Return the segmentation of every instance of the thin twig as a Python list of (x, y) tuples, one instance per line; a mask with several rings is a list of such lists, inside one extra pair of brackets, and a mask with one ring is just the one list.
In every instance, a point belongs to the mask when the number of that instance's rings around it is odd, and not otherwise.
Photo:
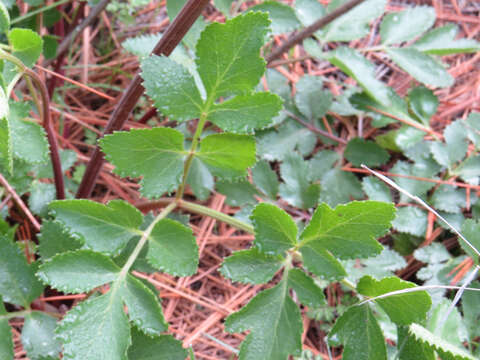
[[(209, 4), (209, 0), (188, 0), (188, 1), (164, 34), (153, 50), (153, 54), (162, 54), (168, 56), (180, 42), (204, 9)], [(138, 72), (122, 96), (111, 116), (104, 131), (103, 135), (112, 133), (113, 131), (121, 129), (127, 120), (140, 97), (144, 92), (140, 75)], [(76, 196), (78, 198), (86, 198), (91, 194), (104, 160), (103, 155), (98, 145), (97, 145), (89, 162)]]
[(0, 172), (0, 183), (6, 190), (11, 196), (20, 209), (26, 216), (34, 227), (35, 231), (39, 232), (41, 227), (41, 226), (32, 214), (20, 197), (13, 188), (3, 176)]
[(284, 53), (294, 46), (300, 43), (305, 39), (313, 35), (317, 31), (323, 27), (327, 25), (347, 12), (365, 0), (351, 0), (315, 22), (301, 31), (297, 33), (292, 35), (279, 47), (266, 56), (267, 63), (271, 63), (272, 61), (277, 59)]

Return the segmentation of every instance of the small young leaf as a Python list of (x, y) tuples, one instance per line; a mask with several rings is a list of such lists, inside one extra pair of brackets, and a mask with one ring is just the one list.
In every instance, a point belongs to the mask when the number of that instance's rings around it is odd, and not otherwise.
[[(370, 30), (370, 23), (375, 19), (383, 14), (387, 1), (385, 0), (368, 0), (358, 5), (325, 27), (325, 29), (320, 36), (324, 41), (349, 41), (361, 38), (368, 34)], [(336, 0), (329, 3), (328, 10), (330, 12), (347, 1), (343, 0)]]
[(197, 154), (198, 158), (202, 160), (209, 168), (213, 174), (220, 178), (227, 179), (234, 179), (246, 175), (247, 168), (253, 166), (256, 160), (255, 155), (255, 141), (253, 137), (245, 135), (239, 135), (226, 133), (209, 135), (201, 141), (200, 150)]
[(153, 99), (158, 110), (163, 114), (175, 120), (182, 121), (191, 120), (200, 116), (203, 106), (203, 102), (193, 77), (185, 67), (166, 57), (161, 57), (153, 55), (142, 61), (141, 65), (142, 71), (141, 75), (144, 80), (144, 85), (147, 94)]
[(198, 261), (198, 247), (194, 236), (191, 229), (177, 221), (167, 219), (163, 219), (155, 225), (150, 235), (147, 258), (150, 264), (159, 270), (164, 271), (175, 276), (188, 276), (192, 275), (197, 271)]
[(338, 335), (339, 339), (344, 345), (344, 349), (342, 357), (343, 360), (387, 360), (387, 355), (385, 341), (381, 330), (369, 306), (365, 304), (361, 306), (352, 306), (338, 319), (329, 335), (330, 339), (334, 335)]
[(127, 317), (124, 312), (122, 301), (116, 290), (112, 289), (107, 293), (101, 296), (89, 299), (79, 304), (67, 313), (56, 329), (57, 338), (62, 341), (64, 348), (63, 359), (68, 360), (127, 360), (126, 356), (127, 350), (131, 342), (130, 335), (130, 328)]
[(265, 62), (259, 55), (260, 49), (264, 44), (270, 22), (266, 13), (249, 13), (238, 16), (224, 24), (216, 23), (211, 24), (203, 31), (197, 44), (196, 50), (198, 71), (206, 90), (208, 96), (215, 99), (228, 94), (244, 94), (250, 92), (258, 83), (265, 70)]
[(302, 270), (294, 268), (290, 270), (288, 276), (288, 284), (289, 288), (293, 289), (298, 297), (299, 301), (303, 304), (310, 307), (317, 307), (326, 303), (324, 294), (322, 289), (316, 285), (313, 279), (306, 274)]
[(47, 216), (48, 210), (48, 204), (55, 199), (56, 192), (54, 184), (39, 182), (38, 180), (34, 180), (31, 184), (30, 192), (30, 196), (28, 200), (29, 207), (32, 212), (39, 215), (43, 217)]
[(438, 99), (431, 90), (423, 86), (418, 86), (409, 92), (408, 96), (409, 98), (409, 106), (413, 113), (425, 126), (429, 126), (430, 120), (432, 116), (436, 113), (439, 103)]
[(337, 167), (327, 172), (323, 177), (321, 181), (321, 189), (319, 197), (319, 202), (324, 202), (333, 207), (342, 204), (350, 202), (353, 199), (359, 199), (364, 196), (361, 187), (360, 181), (351, 173), (344, 171)]
[(342, 259), (369, 257), (381, 252), (382, 246), (375, 240), (389, 231), (390, 224), (394, 217), (395, 209), (393, 205), (388, 203), (372, 201), (362, 201), (360, 202), (352, 202), (346, 205), (340, 205), (333, 209), (325, 204), (321, 204), (316, 210), (310, 222), (303, 232), (300, 237), (300, 250), (310, 243), (315, 243), (327, 249), (334, 255)]
[[(408, 325), (413, 322), (420, 322), (426, 319), (426, 315), (432, 304), (430, 297), (426, 291), (408, 293), (389, 296), (385, 298), (377, 299), (374, 301), (379, 304), (388, 315), (392, 321), (399, 325)], [(375, 297), (381, 295), (394, 291), (416, 287), (414, 283), (404, 281), (394, 276), (382, 279), (381, 281), (377, 281), (369, 276), (364, 276), (357, 285), (357, 290), (360, 294), (371, 297)]]
[[(466, 219), (462, 226), (461, 232), (470, 243), (480, 252), (480, 222), (472, 219)], [(476, 264), (479, 264), (480, 259), (476, 252), (461, 239), (459, 239), (459, 242), (464, 251), (474, 260)]]
[(273, 205), (266, 203), (261, 203), (255, 207), (251, 217), (255, 231), (255, 245), (263, 252), (276, 255), (280, 254), (294, 246), (295, 246), (297, 237), (297, 226), (291, 217), (283, 210)]
[(259, 194), (256, 188), (246, 179), (241, 178), (237, 181), (227, 181), (229, 180), (221, 181), (223, 180), (217, 181), (215, 186), (217, 191), (222, 194), (226, 196), (226, 204), (233, 206), (242, 206), (246, 204), (256, 204), (257, 202), (255, 198)]
[(359, 53), (350, 48), (342, 46), (327, 54), (327, 60), (339, 68), (358, 82), (360, 86), (364, 89), (367, 94), (381, 104), (388, 107), (391, 103), (388, 87), (382, 82), (376, 79), (375, 74), (375, 66)]
[(373, 176), (368, 176), (363, 178), (362, 183), (362, 187), (363, 191), (367, 194), (369, 200), (381, 201), (386, 202), (392, 202), (392, 197), (390, 189), (384, 182), (380, 180)]
[[(0, 358), (6, 360), (13, 360), (14, 358), (13, 344), (11, 327), (10, 326), (7, 319), (0, 319)], [(0, 295), (0, 317), (7, 314), (6, 310), (3, 303), (2, 297)]]
[(267, 12), (272, 22), (272, 29), (273, 35), (277, 35), (288, 32), (292, 31), (300, 27), (300, 24), (292, 7), (276, 1), (268, 0), (258, 5), (252, 7), (248, 10), (257, 11)]
[(60, 254), (55, 256), (40, 266), (37, 276), (46, 284), (50, 285), (54, 288), (67, 293), (80, 293), (87, 292), (99, 286), (116, 280), (119, 274), (120, 270), (109, 257), (89, 250), (79, 250)]
[(390, 157), (387, 151), (382, 148), (374, 142), (365, 140), (361, 138), (354, 138), (348, 142), (347, 146), (345, 149), (344, 154), (345, 158), (355, 166), (359, 166), (362, 164), (373, 167), (377, 167), (384, 164), (388, 161)]
[(386, 15), (383, 20), (380, 27), (380, 34), (383, 44), (395, 44), (411, 40), (425, 32), (434, 24), (436, 17), (435, 10), (431, 7), (421, 6), (417, 6), (398, 12), (392, 12)]
[(271, 199), (274, 200), (277, 198), (279, 182), (278, 181), (277, 175), (271, 168), (268, 162), (262, 160), (257, 162), (255, 166), (252, 169), (252, 176), (254, 184), (266, 195)]
[(288, 295), (287, 279), (284, 278), (279, 284), (274, 287), (264, 291), (255, 296), (248, 304), (239, 311), (229, 316), (225, 322), (225, 327), (228, 332), (241, 332), (250, 330), (250, 334), (245, 339), (241, 346), (240, 351), (239, 359), (244, 360), (273, 360), (286, 359), (290, 354), (299, 355), (301, 348), (301, 343), (302, 325), (301, 314), (297, 306)]
[(117, 132), (112, 135), (106, 135), (100, 142), (101, 149), (106, 153), (106, 158), (116, 167), (114, 172), (123, 177), (129, 176), (136, 177), (143, 176), (141, 192), (146, 198), (159, 197), (166, 192), (170, 192), (177, 188), (180, 184), (183, 171), (185, 150), (183, 146), (184, 138), (179, 131), (169, 128), (155, 128), (153, 129), (137, 129), (126, 132)]
[(9, 43), (13, 51), (13, 55), (17, 57), (28, 67), (32, 67), (35, 63), (42, 52), (43, 44), (42, 38), (35, 32), (29, 29), (18, 28), (14, 28), (8, 33), (8, 37)]
[(128, 274), (121, 290), (121, 296), (128, 309), (128, 316), (135, 326), (145, 334), (151, 336), (157, 335), (161, 332), (168, 330), (168, 325), (165, 321), (160, 303), (157, 296), (139, 280)]
[(28, 114), (30, 107), (28, 103), (12, 102), (10, 104), (10, 112), (8, 116), (12, 134), (12, 145), (14, 154), (16, 157), (29, 163), (45, 163), (48, 159), (48, 154), (49, 150), (45, 132), (42, 126), (32, 122), (22, 120), (29, 115)]
[(32, 360), (40, 360), (58, 358), (61, 349), (61, 345), (55, 338), (54, 332), (57, 325), (57, 320), (53, 317), (41, 312), (34, 311), (25, 317), (25, 321), (23, 326), (21, 338), (24, 349), (27, 353), (28, 358)]
[(33, 267), (27, 263), (25, 256), (21, 252), (20, 248), (5, 236), (0, 235), (0, 295), (5, 302), (21, 306), (25, 308), (29, 307), (30, 303), (42, 293), (43, 289), (42, 285), (35, 276)]
[(295, 10), (297, 17), (304, 27), (306, 27), (312, 24), (317, 20), (325, 15), (326, 10), (318, 1), (314, 0), (295, 0)]
[(311, 121), (323, 117), (329, 109), (332, 103), (332, 96), (331, 92), (323, 90), (323, 84), (320, 78), (309, 75), (304, 75), (296, 84), (295, 103), (300, 112)]
[(128, 360), (184, 360), (188, 355), (187, 350), (182, 347), (182, 343), (174, 338), (170, 335), (162, 335), (153, 337), (147, 336), (134, 328), (132, 330), (132, 344), (128, 351)]
[(230, 256), (225, 259), (219, 271), (226, 277), (235, 282), (249, 283), (252, 284), (263, 284), (270, 281), (283, 264), (281, 256), (274, 256), (265, 254), (254, 247), (247, 250), (236, 251)]
[(436, 87), (446, 87), (450, 86), (454, 83), (454, 79), (445, 69), (442, 63), (440, 63), (432, 57), (421, 52), (413, 48), (390, 48), (385, 51), (397, 65), (416, 79), (422, 83)]
[(254, 130), (264, 128), (271, 124), (274, 117), (278, 114), (282, 107), (282, 101), (280, 97), (274, 94), (263, 92), (245, 95), (240, 95), (219, 104), (214, 104), (211, 108), (207, 119), (226, 131), (237, 133), (243, 133), (252, 134)]
[(142, 224), (143, 218), (142, 214), (135, 208), (126, 202), (119, 200), (112, 200), (106, 205), (87, 200), (65, 200), (51, 202), (49, 207), (53, 212), (57, 220), (64, 224), (74, 234), (79, 236), (84, 241), (86, 246), (97, 252), (102, 252), (106, 254), (118, 254), (127, 243), (131, 237), (139, 234), (138, 227)]
[(41, 233), (37, 235), (39, 239), (38, 251), (42, 261), (45, 261), (60, 253), (77, 250), (82, 246), (82, 243), (68, 232), (62, 224), (56, 221), (46, 220), (42, 224)]
[(320, 190), (318, 184), (311, 184), (308, 178), (309, 168), (308, 164), (298, 153), (294, 152), (293, 153), (286, 155), (283, 162), (280, 166), (280, 173), (284, 182), (279, 187), (279, 195), (290, 204), (296, 207), (307, 209), (316, 206)]
[(432, 204), (435, 209), (440, 210), (451, 213), (460, 213), (466, 202), (466, 193), (465, 189), (456, 189), (455, 187), (448, 185), (440, 185), (435, 191), (432, 197)]
[(467, 152), (468, 148), (467, 133), (463, 124), (459, 119), (446, 127), (444, 131), (445, 143), (437, 142), (433, 142), (431, 146), (431, 151), (434, 158), (440, 165), (450, 168), (453, 164), (463, 159)]
[(278, 129), (278, 131), (274, 129), (269, 130), (261, 134), (256, 135), (258, 146), (258, 151), (259, 155), (266, 160), (270, 161), (277, 160), (283, 160), (285, 156), (291, 153), (296, 149), (303, 155), (308, 155), (314, 148), (318, 138), (309, 130), (302, 125), (293, 121), (287, 120)]
[(475, 360), (475, 357), (469, 354), (466, 350), (458, 348), (452, 345), (446, 341), (439, 337), (435, 335), (420, 325), (414, 323), (409, 326), (409, 333), (411, 334), (418, 340), (434, 349), (439, 354), (441, 358), (445, 359), (466, 360)]
[(446, 55), (460, 53), (477, 52), (480, 48), (480, 44), (476, 41), (472, 39), (460, 38), (462, 39), (455, 39), (459, 28), (453, 24), (447, 24), (447, 25), (433, 29), (420, 38), (413, 46), (418, 50), (433, 55)]
[(392, 223), (392, 225), (395, 230), (417, 236), (424, 236), (427, 229), (427, 213), (419, 208), (412, 206), (408, 206), (406, 207), (402, 207), (398, 209), (396, 217)]

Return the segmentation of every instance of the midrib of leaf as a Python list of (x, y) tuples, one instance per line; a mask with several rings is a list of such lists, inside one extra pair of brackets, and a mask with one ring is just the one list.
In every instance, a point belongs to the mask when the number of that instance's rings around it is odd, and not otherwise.
[[(280, 311), (278, 316), (275, 321), (274, 331), (274, 335), (273, 339), (274, 339), (276, 339), (278, 328), (278, 324), (280, 320), (281, 316), (281, 315), (285, 310), (284, 305), (287, 294), (288, 287), (287, 286), (288, 277), (290, 266), (285, 266), (285, 267), (282, 280), (282, 290), (283, 290), (282, 294)], [(269, 351), (269, 357), (271, 356), (273, 348), (274, 347), (272, 346)], [(288, 264), (291, 264), (289, 260), (291, 258), (289, 257), (288, 256), (286, 260)], [(274, 340), (273, 345), (277, 342)], [(288, 320), (288, 316), (286, 316), (287, 322)]]
[[(100, 222), (109, 226), (120, 229), (125, 232), (125, 231), (129, 232), (133, 235), (141, 235), (144, 233), (140, 230), (136, 229), (137, 228), (124, 227), (120, 225), (112, 223), (110, 223), (102, 219), (88, 215), (83, 215), (83, 214), (80, 216), (95, 220), (96, 222)], [(101, 223), (100, 225), (90, 226), (87, 227), (89, 228), (93, 228), (102, 226)]]

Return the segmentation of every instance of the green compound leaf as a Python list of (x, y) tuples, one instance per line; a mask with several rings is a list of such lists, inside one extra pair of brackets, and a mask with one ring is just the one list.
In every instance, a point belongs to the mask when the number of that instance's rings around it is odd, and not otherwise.
[(41, 37), (35, 32), (29, 29), (17, 28), (13, 28), (8, 34), (8, 38), (10, 46), (12, 47), (13, 55), (20, 59), (27, 67), (32, 67), (35, 63), (42, 52), (43, 46), (43, 41)]
[(102, 254), (94, 252), (90, 250), (79, 250), (60, 254), (55, 256), (40, 266), (37, 276), (46, 284), (50, 285), (54, 288), (66, 293), (80, 293), (87, 292), (101, 285), (115, 281), (118, 277), (120, 269), (110, 258)]
[(380, 34), (383, 44), (395, 44), (411, 40), (427, 31), (434, 24), (436, 17), (435, 10), (431, 7), (421, 6), (417, 6), (398, 12), (393, 12), (386, 15), (383, 20), (380, 27)]
[(433, 349), (427, 344), (421, 342), (416, 339), (413, 335), (408, 332), (408, 327), (400, 326), (397, 327), (398, 337), (397, 345), (398, 351), (398, 356), (400, 360), (409, 360), (413, 359), (424, 360), (437, 360)]
[(390, 157), (388, 152), (372, 141), (365, 140), (361, 138), (354, 138), (348, 142), (347, 146), (344, 152), (345, 158), (355, 166), (359, 166), (362, 164), (373, 167), (377, 167), (384, 164), (388, 161)]
[(465, 350), (457, 347), (451, 344), (439, 337), (429, 331), (420, 325), (414, 323), (409, 326), (409, 333), (415, 337), (419, 341), (429, 346), (433, 349), (439, 354), (442, 359), (451, 360), (475, 360), (475, 357), (470, 354)]
[[(419, 322), (424, 321), (432, 303), (429, 294), (425, 291), (419, 291), (389, 296), (384, 298), (373, 300), (383, 308), (393, 322), (399, 325), (408, 325), (414, 322)], [(417, 287), (414, 283), (402, 280), (394, 276), (385, 278), (379, 281), (369, 276), (362, 277), (357, 285), (357, 291), (361, 294), (370, 297), (374, 297), (394, 291)]]
[[(1, 117), (0, 120), (0, 163), (11, 175), (13, 171), (13, 153), (11, 133), (10, 126), (9, 122), (6, 117)], [(0, 88), (0, 100), (1, 98), (1, 94), (3, 93), (3, 89)], [(0, 102), (0, 109), (2, 105)]]
[(409, 104), (410, 108), (417, 119), (421, 121), (425, 126), (429, 126), (430, 120), (432, 116), (436, 113), (439, 103), (438, 98), (434, 95), (433, 91), (423, 86), (418, 86), (409, 92), (408, 96), (409, 100)]
[(175, 276), (188, 276), (192, 275), (197, 271), (198, 261), (199, 261), (198, 248), (195, 238), (191, 229), (177, 221), (169, 219), (163, 219), (155, 225), (150, 235), (147, 257), (148, 262), (157, 269), (168, 273)]
[[(462, 224), (461, 232), (470, 243), (480, 252), (480, 222), (472, 219), (468, 219)], [(463, 249), (475, 262), (478, 266), (480, 260), (478, 255), (471, 247), (466, 244), (463, 240), (459, 239), (459, 243)]]
[(317, 119), (323, 117), (329, 109), (332, 103), (332, 97), (331, 92), (323, 90), (323, 85), (321, 78), (309, 75), (305, 75), (296, 83), (295, 104), (301, 113), (310, 120)]
[(387, 360), (387, 355), (385, 341), (381, 330), (369, 306), (366, 304), (361, 306), (352, 306), (338, 319), (329, 335), (330, 339), (334, 335), (338, 336), (340, 340), (344, 345), (344, 349), (342, 357), (343, 360)]
[(70, 230), (72, 234), (79, 236), (86, 246), (97, 252), (102, 252), (108, 255), (114, 255), (119, 253), (127, 243), (132, 236), (139, 235), (139, 227), (143, 221), (143, 216), (136, 208), (124, 201), (118, 200), (112, 200), (106, 205), (87, 200), (63, 200), (50, 203), (49, 208), (53, 213), (58, 221), (65, 225)]
[(431, 151), (434, 158), (440, 165), (450, 168), (455, 163), (463, 159), (466, 154), (468, 149), (467, 132), (461, 120), (457, 120), (446, 127), (444, 131), (445, 143), (437, 142), (433, 142), (431, 146)]
[(163, 114), (175, 120), (182, 121), (186, 121), (200, 116), (203, 105), (203, 101), (196, 85), (193, 77), (185, 67), (166, 57), (161, 57), (153, 55), (142, 61), (141, 67), (142, 71), (141, 75), (144, 80), (144, 85), (147, 94), (153, 99), (158, 110)]
[(79, 304), (67, 313), (56, 329), (57, 338), (62, 341), (64, 348), (63, 359), (68, 360), (127, 360), (127, 350), (131, 342), (130, 335), (130, 328), (127, 317), (124, 312), (122, 300), (117, 293), (118, 289), (113, 289), (101, 296), (89, 299)]
[(265, 203), (261, 203), (255, 207), (251, 217), (255, 231), (255, 244), (263, 253), (278, 255), (295, 246), (297, 237), (297, 226), (291, 217), (283, 210), (271, 204)]
[(413, 47), (420, 51), (434, 55), (448, 55), (450, 54), (476, 52), (480, 49), (480, 44), (476, 41), (472, 39), (467, 39), (463, 38), (459, 39), (455, 39), (458, 32), (458, 27), (453, 24), (447, 24), (447, 25), (433, 29), (427, 33), (417, 41), (415, 43)]
[(182, 343), (174, 338), (170, 335), (164, 335), (152, 337), (147, 336), (134, 328), (132, 330), (132, 344), (128, 351), (128, 360), (184, 360), (187, 358), (188, 354), (187, 350), (182, 347)]
[(442, 63), (439, 62), (430, 56), (423, 53), (413, 48), (390, 48), (385, 51), (397, 65), (416, 79), (422, 83), (436, 87), (449, 87), (454, 83), (454, 79), (445, 69)]
[(405, 207), (400, 207), (397, 211), (396, 217), (392, 223), (393, 228), (397, 231), (410, 234), (416, 236), (423, 236), (427, 229), (427, 213), (419, 208), (412, 206), (407, 206)]
[(316, 284), (312, 278), (299, 269), (290, 269), (288, 276), (288, 284), (289, 288), (293, 289), (298, 297), (299, 301), (303, 304), (310, 307), (317, 307), (326, 303), (324, 294), (322, 289)]
[(248, 9), (254, 11), (260, 11), (268, 13), (269, 17), (272, 22), (272, 31), (273, 35), (277, 35), (288, 32), (292, 31), (300, 27), (300, 23), (297, 18), (295, 12), (292, 7), (278, 2), (269, 0), (261, 3)]
[(239, 311), (229, 316), (225, 322), (225, 327), (228, 332), (241, 332), (250, 330), (250, 334), (246, 338), (242, 344), (240, 349), (239, 360), (273, 360), (286, 359), (290, 354), (299, 355), (301, 350), (302, 319), (300, 311), (297, 306), (288, 295), (288, 288), (287, 283), (288, 279), (284, 278), (279, 284), (274, 287), (264, 291), (255, 296), (248, 304)]
[[(368, 0), (356, 6), (345, 14), (340, 17), (327, 26), (320, 36), (324, 41), (349, 41), (361, 38), (369, 34), (370, 28), (370, 23), (375, 19), (383, 14), (384, 12), (387, 1), (385, 0)], [(347, 1), (342, 0), (331, 1), (328, 7), (329, 12), (330, 12)]]
[(275, 274), (283, 265), (283, 259), (279, 256), (268, 255), (260, 251), (256, 248), (252, 248), (247, 250), (236, 251), (230, 256), (225, 259), (219, 271), (226, 277), (235, 282), (238, 282), (254, 284), (263, 284), (269, 282)]
[(57, 221), (48, 220), (44, 220), (41, 229), (41, 233), (37, 235), (39, 239), (38, 251), (42, 261), (45, 261), (60, 253), (77, 250), (82, 246), (81, 241), (75, 237), (73, 237), (61, 223)]
[(29, 163), (43, 163), (48, 161), (48, 157), (49, 149), (45, 131), (42, 126), (32, 122), (22, 120), (27, 117), (30, 109), (29, 103), (12, 102), (9, 104), (10, 108), (10, 112), (8, 116), (11, 130), (13, 152), (14, 156)]
[(139, 280), (128, 274), (121, 290), (121, 296), (128, 309), (128, 316), (138, 329), (142, 331), (145, 335), (153, 336), (165, 331), (168, 329), (168, 325), (165, 321), (159, 300), (157, 296)]
[(327, 60), (339, 68), (358, 82), (368, 95), (384, 106), (389, 106), (391, 102), (388, 87), (382, 82), (376, 79), (375, 74), (375, 66), (359, 53), (350, 48), (342, 46), (327, 54)]
[(317, 204), (317, 200), (319, 196), (320, 190), (318, 184), (311, 184), (309, 177), (309, 164), (305, 161), (304, 161), (302, 156), (295, 152), (286, 155), (283, 162), (280, 166), (280, 173), (284, 182), (279, 187), (279, 195), (291, 205), (306, 209), (313, 207)]
[(277, 196), (278, 192), (278, 188), (279, 184), (276, 172), (272, 170), (268, 162), (262, 160), (257, 162), (255, 166), (252, 169), (252, 174), (253, 182), (260, 191), (261, 191), (271, 199), (275, 200)]
[[(7, 360), (14, 360), (13, 342), (11, 329), (7, 319), (0, 319), (0, 358)], [(3, 303), (2, 297), (0, 295), (0, 317), (7, 314), (6, 310)]]
[(129, 176), (134, 177), (143, 176), (141, 192), (147, 198), (158, 197), (177, 188), (180, 184), (183, 171), (185, 151), (183, 145), (184, 139), (183, 134), (176, 130), (168, 128), (155, 128), (153, 129), (138, 129), (127, 132), (117, 132), (111, 135), (107, 135), (100, 141), (100, 145), (108, 160), (116, 167), (114, 172), (123, 177)]
[(3, 2), (0, 2), (0, 33), (7, 33), (10, 27), (10, 18), (9, 13), (7, 8)]
[[(380, 253), (383, 248), (375, 239), (385, 234), (389, 229), (395, 213), (394, 205), (382, 202), (370, 201), (361, 202), (352, 202), (346, 205), (340, 205), (333, 209), (324, 203), (317, 208), (310, 222), (303, 232), (300, 237), (299, 249), (304, 257), (305, 266), (311, 271), (320, 276), (340, 276), (344, 274), (344, 270), (335, 258), (345, 259), (369, 257)], [(323, 272), (322, 265), (327, 266), (325, 274)]]
[(58, 358), (61, 348), (60, 342), (55, 338), (55, 334), (54, 332), (57, 325), (57, 319), (42, 312), (34, 311), (25, 317), (24, 325), (22, 330), (21, 341), (29, 359), (34, 360), (40, 360)]
[(265, 62), (260, 56), (260, 49), (264, 44), (270, 23), (267, 14), (250, 12), (228, 21), (224, 24), (214, 23), (208, 26), (202, 33), (196, 47), (197, 63), (199, 73), (209, 98), (216, 99), (227, 94), (242, 94), (249, 93), (258, 83), (265, 70)]
[(208, 135), (201, 141), (200, 150), (197, 154), (198, 158), (202, 160), (209, 168), (214, 175), (222, 179), (232, 179), (245, 176), (247, 168), (252, 166), (256, 163), (255, 152), (255, 140), (252, 136), (231, 134), (227, 133)]
[(33, 266), (28, 264), (25, 257), (18, 246), (5, 236), (0, 235), (0, 295), (5, 302), (28, 308), (31, 302), (39, 296), (43, 290), (43, 286), (35, 276)]
[(237, 96), (230, 100), (225, 101), (219, 104), (214, 104), (209, 111), (208, 120), (214, 123), (225, 131), (236, 133), (245, 133), (249, 134), (253, 133), (255, 129), (261, 129), (266, 127), (272, 123), (272, 119), (277, 115), (282, 108), (282, 101), (280, 97), (274, 94), (262, 92), (257, 93)]

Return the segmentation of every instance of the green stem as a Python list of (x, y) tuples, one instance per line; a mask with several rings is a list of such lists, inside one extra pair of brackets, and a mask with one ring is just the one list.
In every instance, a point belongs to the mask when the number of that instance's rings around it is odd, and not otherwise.
[[(149, 238), (155, 226), (159, 221), (163, 219), (171, 212), (176, 208), (177, 204), (174, 202), (172, 202), (160, 212), (160, 213), (148, 227), (144, 232), (140, 240), (127, 260), (124, 266), (123, 266), (119, 275), (119, 279), (124, 279), (133, 264), (140, 253), (143, 247)], [(117, 281), (116, 283), (121, 283)]]
[(35, 15), (49, 10), (63, 4), (70, 2), (72, 0), (61, 0), (51, 4), (32, 11), (22, 16), (20, 16), (12, 20), (11, 23), (12, 25), (16, 23), (20, 22), (31, 17)]
[(3, 315), (0, 315), (0, 320), (9, 320), (13, 318), (19, 317), (23, 317), (22, 318), (32, 313), (32, 310), (28, 309), (29, 310), (23, 310), (14, 312), (10, 312)]
[(180, 208), (199, 214), (208, 216), (220, 221), (224, 222), (248, 233), (255, 234), (253, 226), (232, 217), (221, 212), (211, 209), (211, 208), (194, 203), (182, 200), (177, 200), (177, 203)]

